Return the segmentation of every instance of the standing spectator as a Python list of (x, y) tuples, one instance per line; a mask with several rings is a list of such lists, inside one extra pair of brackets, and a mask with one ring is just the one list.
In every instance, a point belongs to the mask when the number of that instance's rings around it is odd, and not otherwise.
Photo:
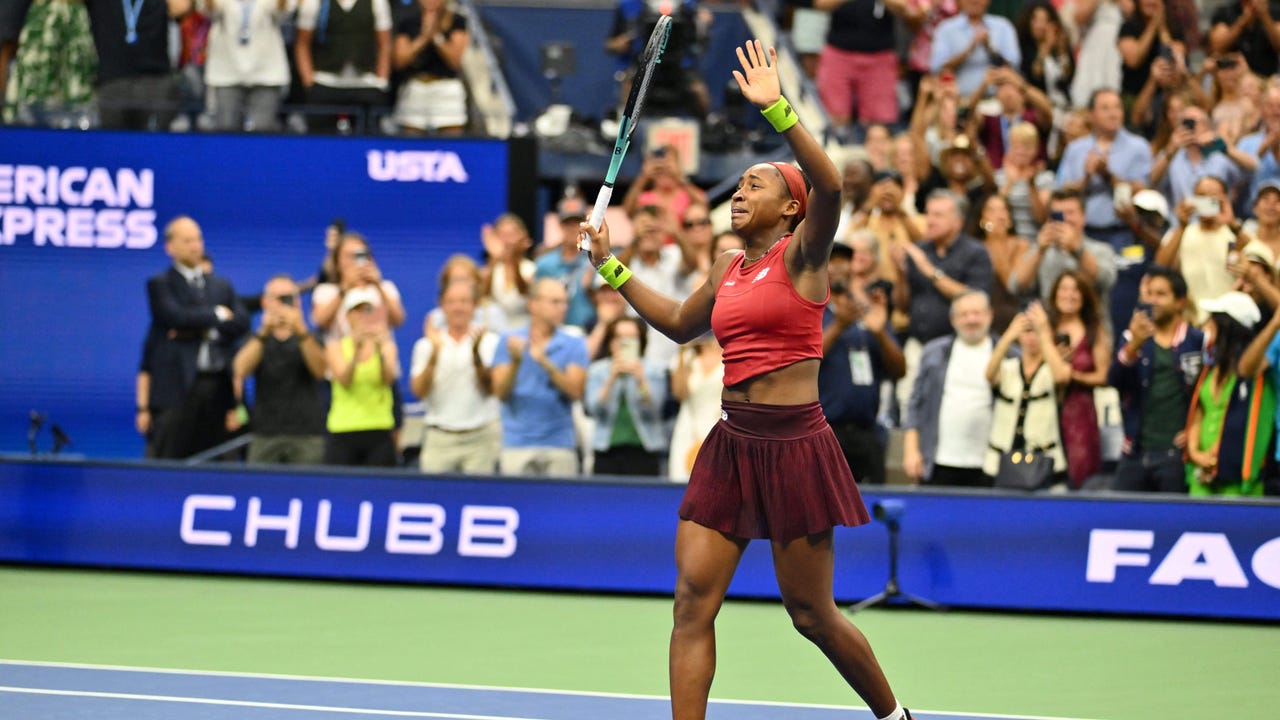
[[(1230, 253), (1242, 249), (1248, 239), (1242, 232), (1242, 226), (1236, 219), (1223, 182), (1212, 175), (1199, 180), (1194, 186), (1195, 196), (1183, 198), (1175, 209), (1179, 224), (1168, 234), (1158, 250), (1155, 260), (1157, 264), (1182, 271), (1190, 296), (1194, 299), (1218, 298), (1231, 290), (1236, 278), (1228, 268)], [(1196, 315), (1197, 323), (1207, 320), (1207, 313), (1201, 308)]]
[(1110, 245), (1086, 236), (1084, 205), (1080, 193), (1073, 190), (1056, 190), (1051, 196), (1049, 205), (1051, 220), (1041, 228), (1034, 251), (1025, 254), (1011, 277), (1009, 287), (1012, 292), (1021, 296), (1038, 294), (1042, 303), (1052, 305), (1051, 290), (1060, 274), (1068, 270), (1079, 270), (1095, 291), (1102, 306), (1110, 306), (1111, 292), (1118, 274), (1116, 254)]
[(925, 78), (930, 77), (933, 40), (938, 25), (947, 19), (955, 16), (960, 11), (956, 0), (907, 0), (908, 4), (922, 17), (916, 29), (910, 33), (905, 63), (909, 88), (912, 94), (916, 94)]
[(200, 0), (211, 22), (204, 76), (205, 83), (212, 89), (216, 129), (227, 131), (274, 132), (278, 130), (281, 101), (290, 81), (288, 58), (280, 25), (296, 7), (296, 0)]
[(1169, 144), (1160, 155), (1154, 158), (1150, 174), (1151, 184), (1161, 188), (1176, 207), (1190, 196), (1201, 179), (1212, 178), (1229, 190), (1239, 185), (1258, 164), (1258, 158), (1236, 148), (1234, 133), (1215, 133), (1204, 110), (1194, 105), (1190, 105), (1183, 110), (1181, 126), (1174, 130)]
[(796, 52), (802, 69), (806, 76), (811, 79), (815, 78), (819, 60), (819, 54), (825, 46), (831, 20), (829, 11), (816, 9), (817, 0), (786, 0), (785, 4), (791, 12), (790, 29), (789, 33), (792, 45)]
[(395, 109), (396, 120), (402, 129), (411, 134), (434, 132), (451, 135), (461, 135), (467, 123), (467, 92), (461, 76), (462, 60), (470, 41), (465, 17), (452, 6), (451, 0), (416, 0), (412, 10), (406, 11), (396, 21), (392, 62), (396, 70), (408, 75), (400, 86)]
[[(1235, 495), (1259, 496), (1263, 494), (1263, 471), (1275, 426), (1276, 394), (1265, 359), (1245, 364), (1242, 357), (1251, 347), (1261, 315), (1259, 308), (1247, 294), (1234, 291), (1200, 303), (1200, 308), (1211, 314), (1205, 331), (1213, 336), (1213, 351), (1208, 356), (1192, 396), (1186, 431), (1187, 441), (1185, 471), (1186, 488), (1191, 496)], [(1237, 374), (1237, 360), (1242, 371)]]
[(624, 315), (609, 322), (606, 328), (602, 351), (587, 368), (584, 407), (595, 420), (592, 442), (595, 474), (660, 476), (661, 461), (669, 440), (662, 411), (666, 398), (667, 377), (665, 368), (644, 360), (645, 332), (647, 328), (638, 318)]
[(962, 97), (967, 97), (977, 92), (987, 68), (1005, 66), (1020, 67), (1021, 53), (1015, 28), (1007, 18), (986, 14), (991, 0), (957, 0), (961, 14), (941, 22), (935, 29), (930, 62), (931, 71), (937, 75), (945, 70), (954, 73), (957, 88)]
[(870, 162), (863, 158), (848, 158), (842, 167), (842, 176), (841, 205), (835, 238), (843, 238), (855, 223), (865, 220), (867, 214), (871, 188), (874, 182), (875, 172)]
[[(391, 12), (388, 0), (300, 0), (294, 49), (296, 66), (307, 104), (315, 106), (343, 106), (360, 115), (356, 121), (368, 121), (370, 112), (386, 106), (391, 64)], [(326, 118), (318, 111), (307, 119), (312, 132), (342, 131), (342, 124)]]
[(1142, 305), (1134, 312), (1123, 342), (1110, 366), (1107, 382), (1120, 392), (1125, 438), (1115, 480), (1115, 490), (1186, 493), (1183, 450), (1186, 446), (1185, 423), (1195, 385), (1200, 373), (1205, 340), (1204, 333), (1182, 319), (1188, 304), (1186, 283), (1179, 271), (1154, 266), (1145, 273), (1142, 285)]
[(912, 482), (989, 488), (992, 480), (983, 471), (992, 418), (992, 393), (984, 375), (995, 344), (990, 336), (991, 310), (985, 291), (965, 291), (952, 300), (949, 315), (954, 333), (936, 338), (924, 348), (918, 375), (913, 382), (903, 421), (903, 470)]
[(902, 210), (910, 215), (917, 214), (916, 201), (921, 182), (927, 176), (930, 165), (927, 152), (919, 137), (909, 132), (903, 132), (894, 137), (893, 158), (893, 169), (897, 171), (902, 179), (902, 187), (903, 193)]
[(499, 403), (493, 394), (492, 367), (499, 336), (475, 322), (479, 288), (475, 282), (459, 280), (440, 285), (439, 300), (445, 325), (439, 328), (428, 319), (424, 324), (424, 337), (418, 340), (413, 349), (410, 388), (427, 405), (425, 438), (420, 456), (420, 469), (428, 473), (494, 473), (502, 444)]
[(324, 332), (327, 342), (339, 340), (350, 332), (347, 313), (341, 311), (345, 295), (356, 289), (367, 288), (373, 291), (375, 312), (391, 329), (404, 323), (405, 315), (400, 293), (395, 283), (383, 277), (367, 240), (358, 234), (349, 232), (344, 234), (332, 251), (332, 263), (336, 273), (336, 282), (317, 285), (312, 294), (312, 318), (317, 328)]
[[(479, 288), (483, 288), (483, 279), (480, 265), (471, 257), (462, 253), (455, 253), (447, 258), (441, 269), (437, 279), (437, 288), (443, 288), (455, 282), (471, 283)], [(481, 295), (477, 302), (473, 323), (499, 333), (506, 330), (509, 326), (506, 315), (501, 308), (488, 297)], [(436, 307), (429, 312), (425, 322), (430, 323), (443, 330), (447, 324), (442, 307)]]
[[(38, 0), (31, 4), (22, 27), (13, 66), (13, 73), (5, 92), (5, 82), (0, 78), (0, 98), (5, 98), (5, 119), (27, 124), (50, 125), (73, 124), (88, 113), (93, 99), (93, 87), (97, 66), (97, 59), (86, 6), (82, 0)], [(28, 3), (12, 0), (14, 8), (25, 9)], [(0, 62), (0, 76), (7, 71)]]
[(1254, 241), (1266, 247), (1271, 253), (1273, 258), (1280, 258), (1280, 181), (1270, 181), (1261, 186), (1254, 198), (1253, 211), (1255, 219), (1249, 232)]
[(506, 333), (498, 344), (493, 363), (493, 391), (502, 403), (503, 446), (499, 462), (500, 472), (506, 475), (543, 475), (570, 476), (578, 473), (572, 403), (582, 400), (588, 362), (585, 342), (582, 337), (565, 331), (562, 326), (567, 304), (565, 288), (557, 281), (545, 277), (535, 282), (529, 298), (529, 325)]
[(1124, 16), (1116, 3), (1111, 0), (1076, 0), (1076, 23), (1081, 31), (1076, 53), (1077, 65), (1070, 89), (1070, 97), (1074, 108), (1084, 101), (1093, 97), (1096, 92), (1103, 89), (1113, 89), (1121, 86), (1123, 57), (1117, 44), (1120, 30), (1124, 22)]
[(1056, 347), (1071, 369), (1070, 381), (1062, 395), (1060, 416), (1062, 437), (1066, 454), (1070, 489), (1080, 489), (1089, 478), (1101, 471), (1101, 437), (1094, 396), (1094, 389), (1106, 384), (1113, 344), (1103, 325), (1103, 308), (1088, 279), (1079, 270), (1067, 270), (1058, 276), (1051, 290), (1049, 311)]
[(722, 349), (712, 333), (708, 333), (682, 346), (670, 371), (671, 396), (680, 403), (669, 446), (668, 476), (673, 480), (687, 482), (697, 455), (707, 435), (720, 419), (724, 371)]
[(1208, 40), (1208, 52), (1213, 55), (1220, 55), (1231, 52), (1238, 52), (1242, 54), (1250, 70), (1264, 76), (1275, 75), (1280, 68), (1280, 13), (1280, 3), (1272, 0), (1240, 0), (1221, 5), (1213, 12)]
[(178, 93), (169, 56), (169, 19), (181, 17), (190, 10), (192, 0), (86, 0), (98, 58), (97, 93), (101, 126), (108, 129), (167, 130), (176, 113)]
[(1033, 0), (1024, 5), (1015, 24), (1018, 32), (1021, 56), (1020, 72), (1027, 82), (1045, 94), (1055, 108), (1065, 109), (1071, 106), (1070, 90), (1075, 71), (1075, 60), (1070, 36), (1053, 3), (1046, 0)]
[(1247, 198), (1257, 201), (1264, 185), (1280, 181), (1280, 130), (1280, 87), (1269, 83), (1263, 92), (1260, 104), (1261, 116), (1261, 123), (1257, 130), (1241, 138), (1237, 144), (1238, 151), (1257, 158), (1257, 167), (1251, 175)]
[(704, 281), (714, 262), (712, 253), (715, 236), (710, 215), (710, 207), (703, 201), (694, 201), (686, 212), (684, 221), (676, 232), (678, 246), (682, 249), (682, 262), (675, 289), (676, 297), (687, 297)]
[(856, 109), (858, 122), (864, 126), (873, 123), (895, 123), (898, 118), (897, 86), (898, 80), (898, 61), (895, 49), (895, 23), (900, 19), (908, 28), (917, 27), (924, 17), (920, 9), (903, 0), (813, 0), (814, 8), (831, 11), (829, 31), (817, 65), (816, 81), (821, 99), (830, 117), (833, 132), (840, 138), (853, 140), (850, 125)]
[[(1017, 315), (995, 345), (985, 369), (985, 377), (992, 387), (995, 399), (991, 420), (991, 430), (983, 470), (986, 475), (993, 478), (996, 486), (1028, 490), (1046, 489), (1067, 473), (1067, 461), (1062, 447), (1057, 398), (1058, 389), (1069, 380), (1071, 368), (1059, 355), (1055, 347), (1049, 319), (1039, 303), (1033, 303), (1026, 312)], [(1002, 455), (1011, 452), (1049, 456), (1053, 461), (1051, 477), (1041, 487), (1026, 487), (1008, 484), (1010, 480), (999, 476)], [(1021, 350), (1016, 357), (1007, 357), (1015, 341)]]
[[(1043, 92), (1026, 82), (1014, 68), (1005, 66), (986, 70), (980, 89), (970, 99), (970, 107), (977, 106), (989, 88), (994, 88), (994, 93), (1000, 109), (997, 115), (983, 115), (978, 122), (978, 137), (992, 168), (1000, 168), (1003, 164), (1006, 151), (1011, 141), (1011, 130), (1015, 124), (1030, 123), (1046, 136), (1052, 128), (1055, 108)], [(1046, 159), (1046, 150), (1043, 145), (1037, 149), (1036, 159)]]
[(996, 194), (988, 197), (982, 208), (979, 225), (979, 235), (985, 246), (991, 261), (994, 279), (990, 295), (993, 314), (993, 332), (1003, 334), (1022, 307), (1019, 297), (1010, 288), (1010, 281), (1015, 269), (1031, 248), (1031, 242), (1015, 233), (1008, 201), (1001, 195)]
[(156, 457), (166, 459), (185, 458), (220, 444), (238, 425), (232, 386), (231, 364), (235, 346), (249, 328), (249, 318), (227, 279), (200, 271), (200, 263), (204, 250), (202, 231), (193, 219), (181, 215), (165, 227), (165, 251), (173, 260), (173, 266), (146, 282), (151, 318), (148, 343), (152, 343), (150, 403)]
[[(1242, 377), (1254, 377), (1264, 372), (1273, 388), (1280, 387), (1280, 342), (1277, 338), (1280, 327), (1280, 313), (1273, 307), (1271, 317), (1259, 331), (1241, 356), (1238, 365), (1238, 375)], [(1280, 488), (1276, 474), (1280, 469), (1280, 447), (1273, 443), (1276, 455), (1269, 464), (1268, 475), (1263, 482), (1263, 493), (1269, 495), (1280, 495)], [(1280, 404), (1272, 416), (1270, 432), (1274, 435), (1280, 430)]]
[(1045, 169), (1045, 165), (1040, 133), (1032, 123), (1017, 122), (1008, 130), (1008, 145), (1002, 166), (995, 171), (994, 177), (999, 193), (1007, 200), (1014, 225), (1014, 232), (1021, 237), (1030, 238), (1036, 237), (1040, 227), (1049, 217), (1048, 201), (1054, 182), (1053, 173)]
[(352, 289), (343, 296), (341, 310), (350, 330), (337, 340), (330, 340), (326, 345), (326, 356), (331, 378), (332, 397), (327, 420), (328, 434), (324, 451), (324, 464), (350, 466), (393, 467), (398, 463), (393, 433), (395, 426), (393, 385), (400, 379), (398, 350), (384, 314), (378, 311), (382, 302), (376, 289), (366, 286)]
[(491, 302), (501, 310), (507, 321), (507, 328), (517, 328), (529, 321), (528, 306), (529, 291), (536, 271), (535, 263), (527, 257), (532, 242), (526, 224), (514, 213), (503, 213), (491, 224), (484, 224), (481, 229), (482, 242), (485, 252), (486, 262), (482, 271), (482, 304)]
[(836, 241), (851, 245), (851, 237), (863, 231), (869, 232), (875, 241), (877, 253), (874, 271), (877, 276), (896, 283), (901, 281), (898, 270), (891, 256), (891, 248), (901, 241), (917, 242), (923, 238), (921, 218), (909, 216), (903, 209), (904, 202), (903, 179), (897, 172), (889, 170), (876, 173), (871, 191), (862, 210), (854, 216), (846, 233), (838, 236)]
[(562, 283), (568, 295), (568, 307), (564, 323), (585, 331), (595, 323), (595, 311), (591, 296), (591, 285), (596, 275), (585, 253), (578, 249), (578, 227), (586, 218), (582, 205), (567, 205), (563, 203), (559, 212), (560, 238), (557, 248), (538, 257), (535, 262), (535, 279), (552, 278)]
[(875, 263), (875, 255), (867, 253), (866, 244), (857, 249), (838, 243), (833, 246), (828, 266), (831, 294), (823, 316), (823, 354), (818, 377), (819, 399), (825, 415), (856, 478), (863, 483), (883, 484), (885, 476), (885, 443), (878, 425), (882, 383), (896, 381), (905, 374), (905, 359), (888, 323), (890, 313), (888, 293), (881, 287), (868, 288), (856, 279), (852, 266), (857, 263), (861, 276), (868, 275)]
[(1126, 107), (1130, 106), (1146, 84), (1154, 62), (1161, 57), (1180, 65), (1187, 65), (1187, 49), (1184, 39), (1183, 25), (1170, 21), (1166, 0), (1136, 0), (1134, 13), (1120, 28), (1118, 46), (1123, 59), (1120, 90)]
[[(994, 172), (983, 151), (972, 140), (968, 134), (957, 134), (950, 146), (941, 149), (938, 165), (927, 179), (924, 186), (926, 199), (939, 187), (966, 199), (967, 212), (962, 227), (966, 233), (976, 232), (979, 212), (986, 196), (996, 190)], [(922, 198), (917, 195), (917, 203)]]
[(300, 308), (300, 293), (297, 285), (288, 275), (279, 275), (266, 282), (262, 296), (263, 319), (258, 332), (252, 335), (235, 356), (233, 385), (238, 405), (244, 405), (246, 378), (254, 378), (254, 402), (251, 415), (253, 436), (248, 453), (248, 462), (319, 465), (324, 460), (324, 409), (317, 382), (324, 378), (327, 368), (325, 350), (308, 328)]
[[(663, 245), (665, 234), (661, 219), (662, 215), (655, 206), (642, 206), (631, 216), (634, 232), (632, 243), (618, 253), (618, 259), (629, 267), (637, 278), (664, 295), (678, 299), (677, 291), (680, 285), (681, 268), (693, 261), (685, 247), (677, 245)], [(667, 367), (674, 358), (677, 345), (664, 335), (650, 339), (646, 346), (646, 358), (661, 367)]]
[(648, 206), (658, 208), (660, 225), (665, 228), (676, 228), (683, 221), (688, 210), (695, 202), (707, 203), (705, 192), (696, 186), (684, 173), (678, 151), (674, 146), (665, 145), (654, 149), (647, 154), (639, 175), (632, 183), (623, 199), (622, 206), (629, 216), (635, 214), (640, 208)]

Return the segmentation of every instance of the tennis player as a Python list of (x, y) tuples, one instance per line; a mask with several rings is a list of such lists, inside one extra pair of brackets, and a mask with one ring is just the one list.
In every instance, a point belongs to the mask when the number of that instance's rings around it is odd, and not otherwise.
[(838, 218), (842, 177), (816, 140), (797, 122), (796, 114), (780, 93), (775, 50), (755, 40), (736, 50), (742, 69), (733, 73), (744, 94), (785, 138), (814, 188), (807, 193), (804, 174), (789, 164), (758, 163), (745, 171), (731, 200), (732, 226), (747, 248), (717, 257), (707, 281), (682, 303), (664, 296), (639, 281), (611, 254), (607, 224), (597, 232), (586, 222), (591, 258), (599, 273), (656, 329), (682, 344), (712, 329), (724, 350), (725, 373), (721, 420), (701, 446), (681, 508), (676, 541), (677, 578), (669, 667), (673, 719), (704, 719), (715, 666), (714, 622), (744, 549), (753, 538), (770, 540), (780, 594), (797, 630), (818, 646), (877, 717), (886, 720), (909, 720), (910, 714), (898, 703), (864, 635), (838, 609), (833, 598), (833, 526), (866, 524), (869, 518), (849, 468), (819, 405), (817, 377), (822, 351), (822, 312), (829, 295), (826, 269)]

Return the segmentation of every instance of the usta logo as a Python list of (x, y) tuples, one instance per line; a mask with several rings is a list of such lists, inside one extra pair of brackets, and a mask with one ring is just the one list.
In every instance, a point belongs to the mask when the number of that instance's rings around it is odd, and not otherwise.
[(448, 151), (382, 151), (372, 150), (367, 153), (368, 176), (375, 181), (384, 182), (426, 182), (437, 183), (450, 181), (458, 183), (468, 183), (469, 177), (460, 157), (456, 153)]

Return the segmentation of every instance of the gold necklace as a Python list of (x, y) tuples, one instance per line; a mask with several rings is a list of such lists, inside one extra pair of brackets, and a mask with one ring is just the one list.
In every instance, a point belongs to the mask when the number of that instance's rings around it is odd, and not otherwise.
[(765, 257), (778, 243), (782, 239), (781, 237), (777, 239), (757, 257), (750, 257), (744, 248), (744, 260), (747, 262), (755, 262)]

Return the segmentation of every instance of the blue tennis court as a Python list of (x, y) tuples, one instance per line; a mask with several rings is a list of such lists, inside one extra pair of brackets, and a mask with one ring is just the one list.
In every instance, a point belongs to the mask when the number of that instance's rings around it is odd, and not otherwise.
[[(308, 720), (327, 718), (436, 718), (446, 720), (657, 720), (669, 717), (668, 699), (660, 697), (510, 688), (173, 670), (0, 660), (0, 702), (6, 717), (42, 720), (93, 718), (97, 720), (254, 720), (272, 718)], [(873, 718), (869, 710), (848, 707), (713, 700), (707, 718), (726, 720), (866, 720)], [(933, 718), (1028, 720), (1080, 720), (1034, 716), (983, 715), (923, 710), (914, 713), (918, 720)]]

